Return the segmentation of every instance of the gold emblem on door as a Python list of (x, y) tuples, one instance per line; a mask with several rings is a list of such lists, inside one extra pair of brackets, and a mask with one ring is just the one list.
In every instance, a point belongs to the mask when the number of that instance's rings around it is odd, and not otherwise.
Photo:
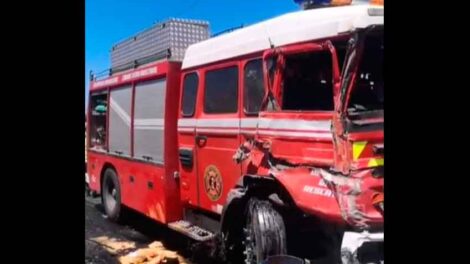
[(217, 168), (217, 167), (213, 165), (209, 165), (205, 170), (204, 175), (204, 185), (205, 191), (211, 201), (217, 201), (221, 196), (223, 187), (222, 182), (222, 180), (220, 172)]

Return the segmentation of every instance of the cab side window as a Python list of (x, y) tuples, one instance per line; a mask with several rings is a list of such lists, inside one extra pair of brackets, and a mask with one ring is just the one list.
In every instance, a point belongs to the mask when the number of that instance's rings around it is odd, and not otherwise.
[(199, 79), (197, 73), (193, 72), (185, 75), (183, 83), (183, 90), (181, 111), (183, 116), (186, 117), (190, 117), (194, 115), (197, 94)]
[(204, 112), (212, 114), (225, 113), (236, 113), (238, 109), (238, 66), (232, 66), (226, 68), (208, 71), (206, 72), (205, 79), (204, 108)]
[(243, 89), (244, 110), (246, 114), (258, 114), (265, 94), (263, 73), (262, 60), (260, 59), (250, 60), (245, 66), (244, 71), (244, 91)]

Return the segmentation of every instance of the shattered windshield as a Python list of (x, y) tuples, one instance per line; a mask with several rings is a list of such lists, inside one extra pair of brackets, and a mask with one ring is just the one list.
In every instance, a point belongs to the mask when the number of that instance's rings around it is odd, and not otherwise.
[(384, 50), (383, 35), (383, 30), (371, 32), (365, 37), (364, 47), (358, 68), (354, 86), (351, 92), (348, 108), (348, 112), (356, 112), (382, 110), (383, 108), (384, 92), (383, 67), (383, 54)]

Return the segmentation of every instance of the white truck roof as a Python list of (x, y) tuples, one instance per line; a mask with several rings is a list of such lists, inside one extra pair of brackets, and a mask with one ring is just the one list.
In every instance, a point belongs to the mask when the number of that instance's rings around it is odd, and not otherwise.
[(273, 45), (280, 46), (312, 40), (331, 37), (360, 28), (364, 28), (370, 25), (383, 25), (384, 21), (383, 12), (383, 6), (378, 6), (363, 4), (338, 7), (333, 7), (298, 11), (279, 16), (247, 27), (194, 44), (189, 46), (184, 56), (182, 68), (186, 69), (248, 54), (268, 49)]

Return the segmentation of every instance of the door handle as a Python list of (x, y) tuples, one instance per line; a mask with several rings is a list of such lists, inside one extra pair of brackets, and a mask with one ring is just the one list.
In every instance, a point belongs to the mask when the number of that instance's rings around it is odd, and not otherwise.
[(198, 135), (195, 137), (196, 145), (199, 145), (197, 146), (202, 147), (206, 144), (207, 140), (207, 136), (204, 136)]

